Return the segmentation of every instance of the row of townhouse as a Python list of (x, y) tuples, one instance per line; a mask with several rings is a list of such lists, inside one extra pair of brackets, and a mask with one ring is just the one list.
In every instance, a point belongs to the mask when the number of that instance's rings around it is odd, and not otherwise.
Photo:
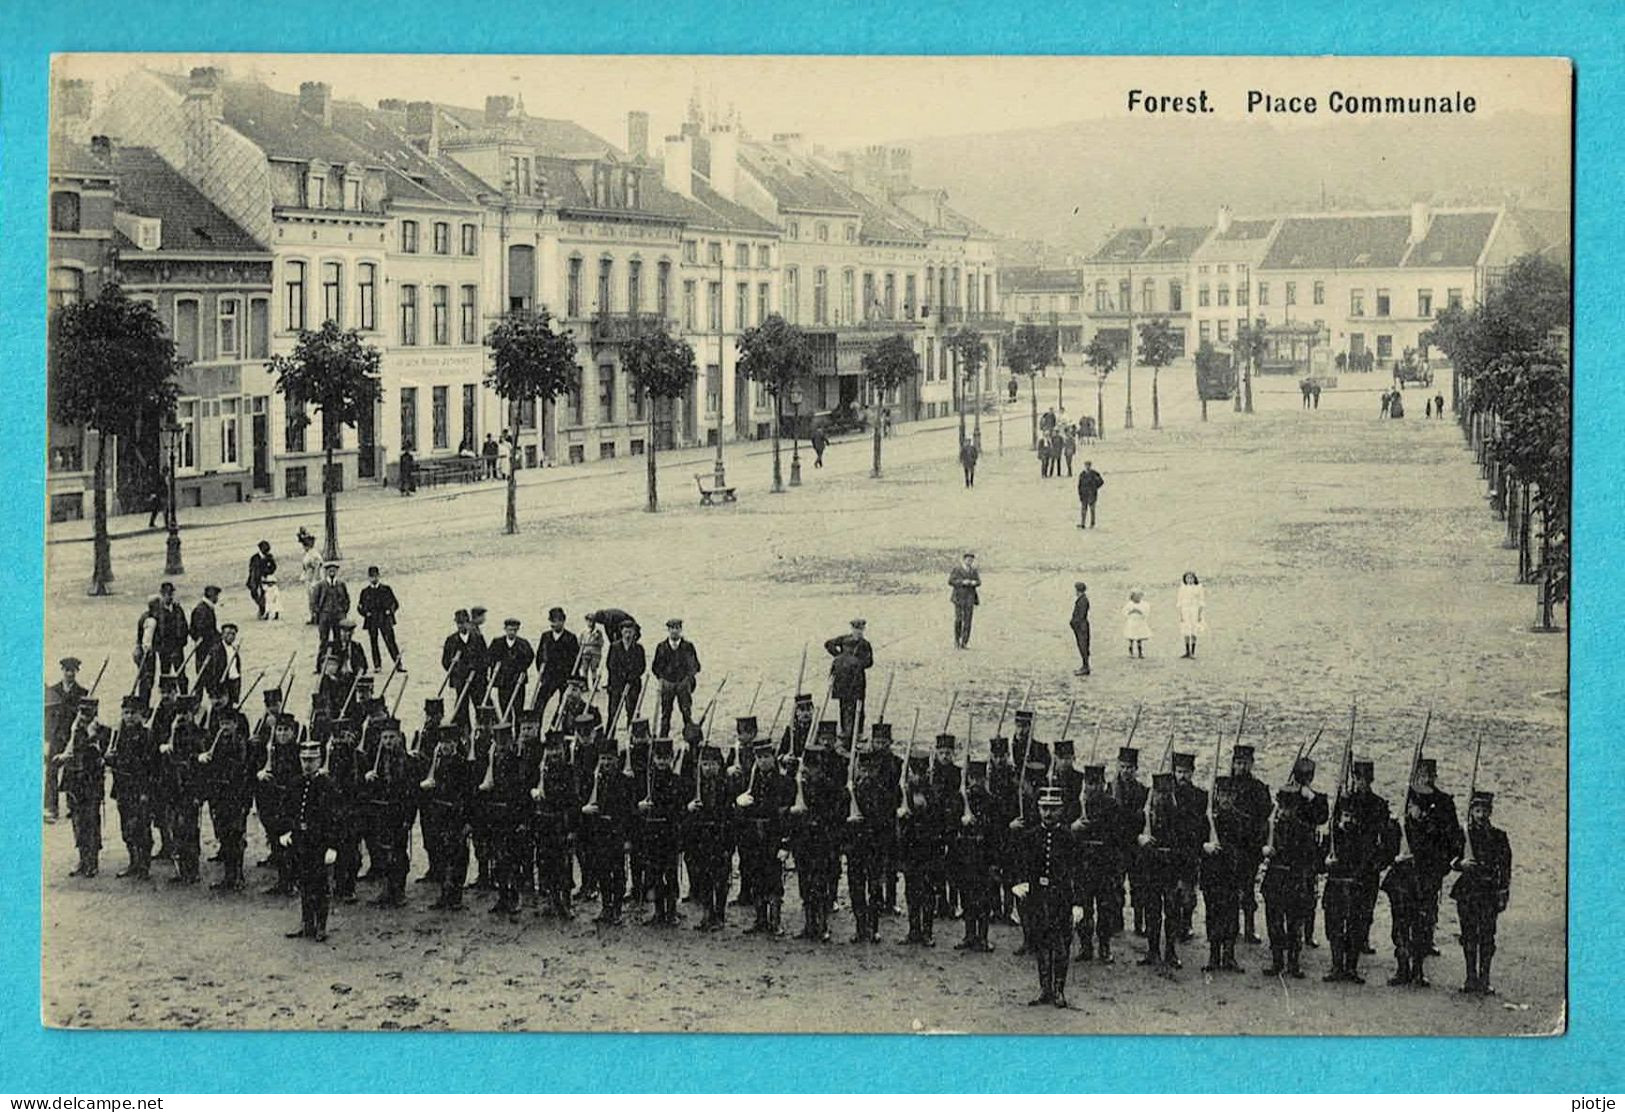
[[(625, 152), (569, 121), (529, 115), (516, 97), (490, 96), (482, 109), (386, 98), (374, 108), (335, 98), (321, 81), (287, 94), (204, 67), (183, 75), (136, 70), (111, 91), (91, 126), (88, 90), (68, 82), (57, 90), (62, 129), (89, 158), (88, 135), (167, 176), (166, 196), (188, 195), (185, 212), (130, 198), (129, 214), (146, 218), (151, 248), (112, 241), (107, 273), (141, 263), (164, 274), (159, 309), (192, 367), (181, 384), (179, 473), (183, 505), (261, 496), (291, 497), (320, 491), (323, 431), (286, 407), (263, 361), (292, 350), (300, 332), (329, 320), (360, 331), (382, 351), (380, 404), (353, 428), (338, 431), (333, 480), (340, 488), (393, 479), (403, 450), (423, 461), (480, 449), (486, 439), (514, 429), (527, 465), (582, 462), (645, 452), (652, 428), (668, 448), (771, 436), (773, 400), (737, 368), (738, 335), (778, 311), (812, 333), (818, 364), (787, 400), (789, 418), (808, 418), (845, 406), (874, 405), (863, 386), (861, 356), (887, 333), (911, 335), (925, 371), (919, 384), (885, 401), (897, 421), (950, 412), (956, 396), (945, 340), (957, 327), (983, 327), (996, 352), (977, 387), (989, 389), (999, 341), (994, 236), (908, 180), (906, 151), (874, 147), (837, 166), (806, 152), (797, 136), (756, 143), (731, 124), (704, 124), (696, 111), (655, 151), (646, 113), (630, 112)], [(501, 313), (547, 308), (578, 344), (577, 382), (555, 403), (508, 412), (486, 387), (485, 334)], [(623, 343), (649, 328), (672, 328), (693, 346), (700, 373), (693, 390), (651, 416), (619, 361)], [(83, 455), (63, 451), (64, 488), (86, 489)]]
[(1166, 227), (1149, 222), (1113, 231), (1076, 271), (1086, 339), (1102, 336), (1125, 351), (1132, 327), (1156, 317), (1169, 320), (1187, 356), (1205, 342), (1226, 351), (1245, 322), (1263, 319), (1271, 337), (1267, 366), (1287, 371), (1330, 365), (1337, 356), (1370, 356), (1386, 367), (1412, 349), (1425, 356), (1424, 334), (1438, 313), (1451, 305), (1475, 305), (1512, 260), (1531, 251), (1567, 258), (1566, 224), (1559, 214), (1514, 212), (1503, 208), (1435, 208), (1420, 202), (1406, 211), (1328, 212), (1240, 219), (1221, 207), (1212, 225)]

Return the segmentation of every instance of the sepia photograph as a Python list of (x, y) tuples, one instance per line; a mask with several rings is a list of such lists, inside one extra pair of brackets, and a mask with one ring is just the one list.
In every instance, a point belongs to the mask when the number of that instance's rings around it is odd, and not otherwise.
[(50, 66), (48, 200), (40, 1018), (50, 1028), (161, 1030), (1556, 1036), (1567, 1031), (1573, 68), (1557, 58), (159, 54), (58, 53)]

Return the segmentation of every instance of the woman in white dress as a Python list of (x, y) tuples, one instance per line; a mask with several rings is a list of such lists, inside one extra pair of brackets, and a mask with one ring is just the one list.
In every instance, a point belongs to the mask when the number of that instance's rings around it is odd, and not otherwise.
[(1137, 588), (1130, 591), (1129, 600), (1123, 607), (1124, 621), (1124, 635), (1128, 642), (1129, 656), (1144, 659), (1143, 644), (1151, 635), (1148, 619), (1151, 604), (1145, 597), (1143, 590)]
[(1205, 592), (1193, 570), (1183, 574), (1176, 598), (1180, 629), (1185, 643), (1184, 659), (1195, 658), (1198, 635), (1205, 633)]

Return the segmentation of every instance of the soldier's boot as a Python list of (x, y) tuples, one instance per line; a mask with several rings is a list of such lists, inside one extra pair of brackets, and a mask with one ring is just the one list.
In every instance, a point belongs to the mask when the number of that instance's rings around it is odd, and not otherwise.
[(1245, 938), (1248, 943), (1259, 944), (1262, 940), (1256, 931), (1256, 910), (1248, 907), (1245, 911)]
[(1287, 952), (1287, 975), (1295, 979), (1302, 979), (1304, 975), (1300, 964), (1301, 948), (1295, 939), (1289, 946)]
[(1133, 932), (1136, 936), (1145, 937), (1146, 933), (1146, 927), (1144, 911), (1139, 905), (1134, 906), (1134, 925)]
[(927, 948), (934, 948), (934, 922), (936, 915), (934, 908), (928, 906), (922, 914), (921, 945)]
[(1343, 966), (1342, 947), (1334, 942), (1331, 946), (1331, 968), (1322, 978), (1324, 982), (1335, 982), (1343, 980)]
[(1496, 947), (1492, 944), (1483, 944), (1478, 949), (1478, 991), (1485, 995), (1494, 995), (1495, 991), (1490, 983), (1490, 973), (1491, 961)]
[(1221, 958), (1221, 969), (1236, 972), (1244, 972), (1243, 968), (1237, 963), (1235, 955), (1235, 940), (1231, 939), (1222, 943)]
[(1425, 977), (1424, 966), (1426, 954), (1420, 951), (1414, 955), (1412, 962), (1412, 972), (1411, 983), (1423, 988), (1431, 987), (1431, 982)]
[(1074, 960), (1078, 962), (1088, 962), (1093, 960), (1093, 953), (1092, 936), (1084, 930), (1080, 929), (1078, 933), (1078, 951)]
[(1412, 979), (1411, 963), (1408, 954), (1402, 950), (1396, 950), (1396, 969), (1393, 975), (1388, 979), (1387, 984), (1392, 987), (1411, 983)]
[(1478, 993), (1478, 948), (1473, 944), (1463, 941), (1461, 947), (1463, 954), (1465, 970), (1465, 979), (1460, 991), (1469, 994)]
[(1221, 951), (1221, 946), (1219, 942), (1210, 940), (1208, 944), (1209, 948), (1209, 961), (1200, 968), (1204, 972), (1215, 972), (1222, 968)]
[(1161, 941), (1155, 923), (1150, 923), (1146, 932), (1147, 945), (1146, 954), (1136, 963), (1141, 966), (1155, 966), (1160, 963)]
[(769, 901), (768, 913), (769, 921), (769, 932), (775, 937), (782, 937), (784, 933), (782, 926), (782, 897), (775, 897)]
[(754, 920), (751, 926), (744, 930), (743, 934), (757, 934), (764, 933), (767, 929), (767, 914), (766, 901), (759, 900), (754, 902)]
[(1362, 985), (1366, 983), (1364, 977), (1359, 974), (1358, 966), (1361, 950), (1361, 946), (1355, 945), (1347, 948), (1345, 952), (1344, 972), (1346, 981)]
[(1279, 976), (1283, 971), (1283, 952), (1281, 948), (1271, 945), (1271, 965), (1260, 971), (1263, 976)]
[(1177, 954), (1176, 948), (1177, 934), (1175, 930), (1169, 930), (1166, 934), (1164, 940), (1163, 959), (1166, 966), (1173, 969), (1182, 968), (1182, 964)]
[(1111, 947), (1111, 941), (1109, 935), (1102, 933), (1098, 940), (1098, 961), (1103, 964), (1114, 964), (1114, 958)]

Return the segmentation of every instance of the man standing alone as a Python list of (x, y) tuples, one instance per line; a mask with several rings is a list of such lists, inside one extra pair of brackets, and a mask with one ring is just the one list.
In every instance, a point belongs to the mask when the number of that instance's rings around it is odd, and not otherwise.
[(961, 565), (952, 570), (949, 578), (955, 615), (955, 632), (956, 648), (967, 649), (971, 632), (974, 609), (979, 603), (980, 574), (975, 562), (975, 554), (967, 552), (963, 555)]
[(1093, 528), (1096, 522), (1096, 506), (1100, 489), (1104, 484), (1104, 478), (1092, 467), (1092, 461), (1085, 460), (1077, 481), (1077, 490), (1080, 503), (1080, 528)]
[(970, 438), (962, 439), (959, 454), (960, 461), (964, 472), (965, 488), (974, 488), (975, 480), (975, 472), (979, 454), (974, 442)]
[(657, 647), (651, 670), (660, 683), (660, 711), (659, 736), (669, 737), (670, 722), (673, 703), (677, 705), (685, 726), (692, 723), (692, 697), (700, 665), (694, 645), (684, 637), (682, 620), (673, 618), (667, 621), (668, 638)]
[(369, 637), (374, 671), (381, 671), (380, 637), (402, 674), (407, 670), (400, 664), (401, 655), (397, 645), (395, 633), (399, 603), (391, 587), (380, 580), (379, 566), (369, 566), (367, 570), (368, 581), (361, 591), (358, 599), (357, 608)]
[(1074, 673), (1078, 676), (1090, 676), (1090, 666), (1089, 662), (1091, 633), (1089, 620), (1090, 604), (1085, 583), (1079, 580), (1075, 585), (1076, 596), (1070, 620), (1070, 625), (1080, 657), (1080, 666)]
[(862, 733), (863, 723), (859, 708), (866, 698), (866, 670), (872, 666), (874, 661), (872, 645), (866, 640), (866, 621), (860, 617), (850, 621), (850, 633), (827, 639), (824, 648), (834, 659), (831, 666), (832, 694), (839, 704), (839, 718), (842, 737), (852, 737)]

